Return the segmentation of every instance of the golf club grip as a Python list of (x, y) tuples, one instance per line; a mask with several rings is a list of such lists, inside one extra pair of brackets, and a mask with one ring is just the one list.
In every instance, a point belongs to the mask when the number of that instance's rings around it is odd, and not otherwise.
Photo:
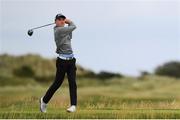
[(55, 24), (56, 23), (51, 23), (49, 24), (48, 24), (37, 27), (30, 29), (32, 30), (40, 28), (51, 25)]

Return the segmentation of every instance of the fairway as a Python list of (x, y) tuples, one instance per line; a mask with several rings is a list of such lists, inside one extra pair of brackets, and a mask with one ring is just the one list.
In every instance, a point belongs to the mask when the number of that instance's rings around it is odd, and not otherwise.
[(59, 109), (58, 111), (52, 110), (45, 114), (41, 113), (38, 111), (37, 110), (33, 111), (28, 111), (10, 112), (1, 112), (1, 118), (39, 118), (52, 118), (56, 119), (77, 118), (81, 119), (82, 118), (91, 118), (89, 119), (106, 118), (112, 119), (120, 118), (124, 118), (128, 119), (133, 118), (170, 118), (179, 118), (180, 116), (180, 110), (155, 110), (139, 109), (135, 109), (127, 110), (129, 109), (119, 110), (103, 110), (99, 109), (89, 110), (79, 110), (75, 113), (67, 113), (66, 111)]
[(153, 77), (151, 76), (146, 78), (147, 79), (142, 81), (138, 80), (138, 81), (132, 78), (124, 78), (120, 80), (114, 79), (107, 81), (102, 82), (102, 84), (97, 84), (96, 80), (88, 82), (91, 86), (83, 85), (83, 80), (77, 82), (79, 87), (78, 92), (78, 107), (76, 113), (67, 113), (66, 110), (69, 104), (69, 96), (67, 84), (67, 79), (60, 90), (56, 92), (52, 99), (49, 103), (47, 113), (44, 114), (39, 111), (39, 99), (44, 93), (48, 87), (47, 85), (38, 85), (16, 86), (10, 87), (12, 86), (0, 87), (0, 118), (180, 118), (180, 97), (179, 93), (180, 89), (179, 86), (180, 82), (177, 80), (166, 78)]

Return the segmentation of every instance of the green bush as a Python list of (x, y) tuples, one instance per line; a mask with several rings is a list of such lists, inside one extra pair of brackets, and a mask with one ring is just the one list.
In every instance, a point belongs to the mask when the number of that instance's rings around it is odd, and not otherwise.
[(32, 77), (30, 78), (34, 77), (35, 74), (31, 67), (26, 65), (25, 65), (21, 66), (21, 67), (14, 70), (13, 72), (15, 76), (22, 77)]
[(109, 72), (105, 71), (102, 71), (96, 75), (98, 77), (96, 78), (103, 79), (107, 79), (115, 77), (122, 77), (122, 75), (118, 73)]
[(174, 61), (166, 63), (161, 66), (157, 67), (155, 70), (155, 74), (160, 75), (173, 77), (180, 78), (180, 62)]
[(82, 75), (77, 75), (78, 78), (91, 78), (97, 80), (95, 79), (101, 80), (105, 80), (116, 77), (120, 78), (123, 77), (121, 74), (112, 72), (104, 71), (102, 71), (98, 73), (96, 73), (92, 71), (88, 71), (88, 72)]

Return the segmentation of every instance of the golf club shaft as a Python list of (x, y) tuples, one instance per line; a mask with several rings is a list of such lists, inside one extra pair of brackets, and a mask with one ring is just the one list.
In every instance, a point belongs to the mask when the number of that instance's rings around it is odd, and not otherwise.
[(48, 24), (37, 27), (30, 29), (32, 30), (40, 28), (51, 25), (55, 24), (56, 23), (51, 23), (49, 24)]

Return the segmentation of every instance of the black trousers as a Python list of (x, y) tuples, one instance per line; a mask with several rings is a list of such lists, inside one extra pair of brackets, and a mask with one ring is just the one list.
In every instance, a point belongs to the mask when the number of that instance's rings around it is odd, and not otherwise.
[(43, 98), (43, 101), (46, 103), (48, 103), (52, 97), (53, 95), (59, 87), (60, 87), (64, 80), (65, 75), (67, 72), (68, 81), (69, 85), (70, 99), (71, 105), (76, 105), (77, 103), (77, 93), (76, 76), (76, 59), (74, 58), (70, 60), (64, 60), (57, 57), (56, 64), (56, 69), (57, 67), (55, 79), (54, 81), (47, 91)]

